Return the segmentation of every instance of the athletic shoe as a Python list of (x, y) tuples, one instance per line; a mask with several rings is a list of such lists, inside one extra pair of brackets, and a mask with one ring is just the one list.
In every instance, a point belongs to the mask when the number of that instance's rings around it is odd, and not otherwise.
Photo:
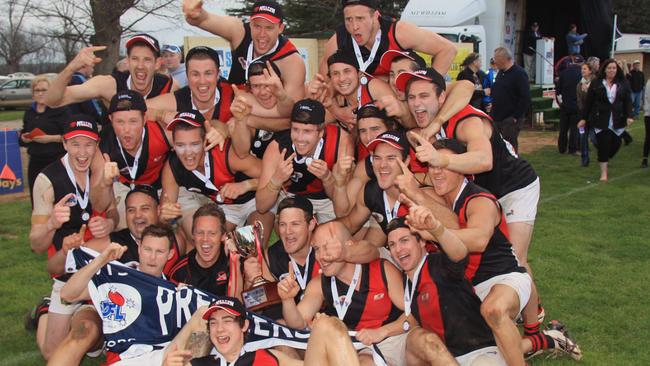
[(547, 350), (551, 352), (551, 356), (557, 356), (560, 354), (568, 354), (573, 360), (579, 361), (582, 357), (582, 353), (577, 343), (571, 339), (568, 335), (564, 326), (562, 325), (564, 331), (553, 329), (541, 331), (546, 335), (554, 339), (555, 347), (552, 349)]
[(46, 296), (41, 299), (41, 300), (30, 312), (26, 314), (24, 321), (24, 326), (27, 331), (36, 331), (38, 326), (38, 322), (40, 317), (41, 316), (48, 313), (50, 302), (50, 297)]

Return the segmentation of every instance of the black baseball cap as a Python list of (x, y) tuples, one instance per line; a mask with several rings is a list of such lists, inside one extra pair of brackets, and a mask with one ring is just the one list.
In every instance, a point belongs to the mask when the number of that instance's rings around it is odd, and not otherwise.
[(357, 5), (361, 5), (366, 6), (372, 9), (377, 9), (378, 5), (376, 1), (372, 0), (342, 0), (342, 4), (344, 9), (346, 6)]
[(146, 112), (147, 108), (146, 103), (142, 95), (136, 91), (130, 90), (124, 90), (116, 93), (111, 99), (108, 111), (108, 115), (118, 111), (123, 111), (136, 110)]
[[(262, 75), (264, 74), (264, 70), (268, 70), (267, 64), (267, 60), (256, 60), (251, 62), (248, 66), (248, 73), (247, 77)], [(275, 62), (268, 60), (273, 70), (277, 76), (281, 78), (281, 72), (279, 68)]]
[(394, 59), (400, 57), (404, 57), (416, 62), (421, 69), (426, 68), (426, 62), (418, 53), (413, 50), (399, 51), (401, 50), (387, 50), (382, 56), (380, 60), (380, 66), (386, 70), (390, 69), (390, 67)]
[(203, 320), (208, 320), (212, 314), (218, 310), (223, 310), (236, 317), (246, 317), (246, 309), (242, 303), (236, 298), (232, 297), (220, 297), (220, 298), (212, 302), (203, 316)]
[(385, 110), (378, 108), (375, 104), (371, 103), (367, 103), (359, 108), (356, 112), (357, 121), (366, 118), (379, 118), (383, 120), (389, 120), (389, 118), (386, 114)]
[(341, 63), (349, 65), (358, 70), (359, 68), (357, 61), (350, 53), (344, 51), (339, 49), (327, 58), (327, 64), (328, 68), (333, 64), (337, 63)]
[(125, 198), (125, 203), (133, 193), (142, 193), (152, 198), (157, 202), (155, 203), (159, 203), (159, 199), (158, 194), (156, 188), (150, 185), (146, 184), (138, 184), (133, 187), (127, 194)]
[(278, 2), (270, 0), (265, 0), (263, 1), (258, 1), (254, 3), (252, 13), (249, 20), (252, 20), (258, 18), (262, 18), (272, 23), (278, 24), (283, 22), (283, 11), (282, 7)]
[(205, 119), (202, 114), (198, 111), (194, 110), (187, 111), (183, 111), (176, 114), (174, 118), (167, 126), (167, 130), (173, 131), (176, 125), (180, 123), (187, 124), (194, 127), (205, 127)]
[(304, 99), (295, 103), (291, 114), (291, 121), (300, 123), (309, 124), (314, 124), (319, 125), (325, 123), (325, 109), (323, 105), (319, 101), (312, 99)]
[(278, 216), (282, 210), (289, 208), (297, 208), (302, 210), (310, 217), (314, 216), (313, 210), (313, 206), (310, 200), (300, 195), (296, 195), (292, 197), (286, 197), (278, 204), (277, 213)]
[(412, 79), (417, 78), (423, 80), (429, 81), (437, 86), (442, 90), (446, 90), (446, 83), (444, 77), (433, 68), (425, 68), (427, 69), (418, 70), (414, 72), (404, 72), (399, 74), (395, 81), (396, 89), (403, 92), (406, 92), (406, 88), (408, 84)]
[(388, 224), (386, 228), (386, 234), (388, 234), (391, 232), (400, 228), (406, 228), (410, 230), (410, 228), (406, 223), (406, 217), (402, 216), (403, 217), (397, 217), (392, 219)]
[(401, 151), (404, 158), (409, 155), (410, 145), (407, 139), (404, 134), (398, 131), (386, 131), (374, 139), (368, 144), (367, 148), (370, 152), (374, 151), (379, 144), (384, 143), (388, 144), (393, 147)]
[(220, 63), (219, 56), (216, 50), (212, 48), (205, 46), (196, 46), (189, 50), (185, 58), (186, 65), (192, 58), (198, 54), (203, 54), (209, 56), (215, 63), (217, 68), (220, 68)]
[(139, 34), (133, 36), (127, 40), (126, 44), (127, 54), (134, 45), (144, 45), (148, 47), (153, 50), (157, 57), (160, 57), (160, 48), (159, 43), (157, 39), (147, 34), (143, 33)]
[(92, 139), (98, 142), (99, 138), (97, 122), (90, 116), (81, 114), (77, 114), (72, 116), (68, 123), (64, 126), (64, 131), (63, 138), (67, 140), (79, 136), (84, 136)]

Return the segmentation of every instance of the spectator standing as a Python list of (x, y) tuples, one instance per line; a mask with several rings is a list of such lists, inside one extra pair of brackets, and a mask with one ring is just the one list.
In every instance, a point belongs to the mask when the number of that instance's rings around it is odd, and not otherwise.
[(582, 34), (577, 34), (577, 24), (571, 24), (569, 28), (569, 32), (565, 35), (566, 39), (568, 52), (569, 55), (577, 55), (581, 53), (581, 46), (584, 42), (584, 39), (587, 37), (588, 33)]
[(560, 73), (556, 88), (557, 101), (560, 107), (560, 125), (558, 141), (558, 149), (561, 154), (567, 153), (567, 146), (569, 154), (575, 154), (578, 150), (578, 134), (577, 123), (579, 119), (578, 115), (577, 94), (577, 87), (582, 77), (580, 64), (571, 63)]
[(491, 89), (494, 84), (498, 71), (494, 63), (494, 59), (492, 57), (490, 60), (490, 66), (483, 80), (483, 89), (484, 91), (483, 104), (487, 113), (490, 113), (491, 111), (492, 104)]
[[(96, 99), (90, 99), (83, 102), (68, 105), (68, 109), (71, 114), (82, 114), (92, 116), (97, 121), (102, 121), (103, 110), (99, 103)], [(94, 65), (87, 65), (82, 68), (74, 72), (69, 85), (80, 85), (84, 83), (93, 76), (94, 69)]]
[(504, 139), (512, 145), (516, 151), (518, 148), (518, 138), (519, 132), (523, 124), (525, 114), (528, 110), (531, 98), (527, 75), (523, 68), (515, 64), (510, 50), (504, 47), (500, 47), (494, 50), (494, 57), (495, 65), (499, 71), (494, 84), (491, 90), (492, 104), (493, 102), (491, 115)]
[(183, 59), (182, 51), (180, 47), (175, 45), (163, 45), (162, 50), (162, 60), (164, 65), (165, 65), (169, 75), (173, 77), (180, 86), (183, 87), (187, 85), (186, 66), (182, 63)]
[(644, 87), (645, 83), (645, 77), (643, 71), (641, 71), (641, 63), (638, 59), (633, 62), (633, 66), (628, 77), (632, 94), (633, 106), (633, 117), (635, 118), (639, 115), (640, 111), (641, 103), (643, 96)]
[(32, 97), (34, 102), (25, 113), (23, 119), (23, 127), (20, 133), (20, 145), (26, 147), (29, 156), (28, 171), (28, 181), (30, 192), (30, 197), (33, 205), (33, 186), (36, 178), (43, 168), (60, 158), (65, 152), (62, 143), (62, 136), (65, 123), (70, 120), (70, 113), (66, 107), (58, 108), (50, 108), (45, 105), (44, 100), (46, 94), (49, 88), (49, 79), (43, 76), (38, 76), (32, 80)]
[(523, 51), (522, 49), (523, 57), (524, 67), (530, 81), (530, 82), (534, 83), (535, 79), (535, 70), (536, 48), (536, 41), (542, 38), (541, 34), (539, 31), (539, 25), (537, 22), (533, 22), (523, 38)]
[(483, 109), (483, 99), (484, 95), (483, 84), (483, 80), (485, 77), (485, 73), (480, 69), (481, 65), (481, 59), (479, 53), (470, 53), (465, 59), (462, 64), (465, 68), (457, 75), (457, 80), (468, 80), (475, 84), (475, 90), (469, 103), (476, 108)]
[(608, 161), (615, 156), (621, 145), (621, 136), (625, 131), (625, 127), (633, 122), (631, 92), (629, 86), (624, 77), (623, 71), (614, 59), (608, 59), (602, 63), (599, 78), (594, 80), (588, 89), (586, 101), (579, 127), (589, 126), (594, 128), (596, 134), (598, 157), (601, 172), (600, 181), (604, 182), (608, 181)]
[[(582, 77), (576, 88), (577, 104), (579, 112), (579, 115), (582, 115), (585, 106), (588, 89), (592, 81), (596, 78), (597, 68), (594, 67), (595, 63), (587, 61), (587, 62), (581, 65), (581, 73)], [(589, 156), (589, 146), (588, 144), (589, 140), (595, 141), (595, 132), (587, 126), (579, 128), (579, 134), (581, 158), (581, 164), (583, 167), (587, 167), (590, 161)]]
[(645, 86), (644, 99), (644, 109), (645, 137), (643, 151), (643, 156), (641, 166), (641, 168), (648, 168), (648, 157), (650, 150), (650, 78)]

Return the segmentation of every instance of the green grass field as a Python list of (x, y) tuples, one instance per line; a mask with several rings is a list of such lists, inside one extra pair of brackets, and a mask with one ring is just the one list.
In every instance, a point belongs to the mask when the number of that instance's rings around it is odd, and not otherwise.
[[(642, 123), (637, 122), (630, 130), (635, 139), (631, 146), (624, 147), (611, 163), (610, 182), (606, 184), (597, 183), (599, 173), (593, 148), (590, 168), (580, 168), (579, 157), (558, 154), (554, 145), (525, 156), (541, 176), (542, 195), (530, 258), (548, 319), (554, 318), (563, 320), (584, 352), (583, 365), (650, 365), (650, 354), (647, 349), (650, 319), (650, 245), (645, 241), (650, 235), (650, 209), (650, 171), (639, 169), (643, 130)], [(45, 257), (32, 254), (29, 249), (28, 239), (30, 207), (29, 201), (0, 204), (0, 241), (3, 254), (0, 258), (0, 296), (2, 307), (0, 317), (0, 365), (43, 365), (34, 341), (34, 335), (23, 330), (23, 316), (41, 296), (49, 292), (50, 283), (45, 271)], [(531, 365), (570, 365), (575, 363), (569, 359), (547, 360), (540, 358), (532, 361)], [(541, 137), (550, 133), (534, 132)], [(99, 363), (92, 361), (83, 365), (94, 365)]]
[(25, 111), (23, 110), (9, 110), (5, 111), (0, 111), (0, 122), (4, 121), (21, 120), (22, 120)]

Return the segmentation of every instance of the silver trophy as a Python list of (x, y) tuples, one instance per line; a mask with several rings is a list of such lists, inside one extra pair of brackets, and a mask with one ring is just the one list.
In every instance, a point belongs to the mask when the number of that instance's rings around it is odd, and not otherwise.
[[(261, 266), (266, 260), (262, 246), (264, 234), (264, 229), (261, 222), (257, 221), (252, 225), (244, 226), (233, 231), (232, 238), (239, 254), (244, 258), (256, 257)], [(281, 302), (280, 298), (277, 291), (277, 284), (270, 282), (259, 276), (253, 280), (253, 284), (251, 288), (242, 292), (243, 302), (247, 309), (253, 311), (258, 311)]]

